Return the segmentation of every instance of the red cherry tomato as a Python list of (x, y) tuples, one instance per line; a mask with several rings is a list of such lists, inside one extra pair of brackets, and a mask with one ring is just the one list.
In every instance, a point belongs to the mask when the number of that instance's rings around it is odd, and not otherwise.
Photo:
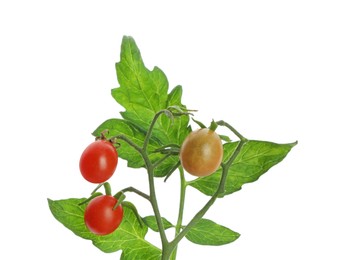
[(84, 220), (87, 227), (91, 232), (97, 235), (106, 235), (111, 233), (115, 231), (121, 223), (123, 216), (123, 209), (121, 205), (118, 205), (115, 210), (114, 207), (117, 203), (117, 199), (109, 195), (102, 195), (95, 198), (90, 201), (86, 208), (84, 216)]
[(115, 148), (112, 143), (106, 140), (97, 140), (89, 145), (84, 151), (81, 156), (79, 164), (80, 170), (83, 177), (88, 181), (92, 183), (102, 183), (108, 180), (113, 174), (117, 166), (118, 160), (118, 154)]

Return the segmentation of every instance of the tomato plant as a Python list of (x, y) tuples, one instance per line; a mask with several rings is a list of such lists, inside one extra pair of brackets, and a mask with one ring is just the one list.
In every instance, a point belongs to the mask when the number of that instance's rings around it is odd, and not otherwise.
[(93, 198), (87, 206), (85, 212), (84, 217), (85, 223), (88, 229), (93, 233), (99, 235), (105, 235), (109, 234), (113, 232), (117, 229), (121, 222), (123, 217), (123, 210), (121, 205), (118, 205), (114, 210), (114, 208), (117, 203), (117, 199), (112, 196), (108, 195), (104, 195)]
[(190, 133), (184, 141), (181, 147), (180, 154), (180, 160), (183, 167), (187, 172), (195, 176), (207, 176), (215, 172), (219, 167), (222, 161), (223, 153), (223, 149), (222, 142), (220, 138), (215, 131), (207, 128), (203, 128), (194, 131)]
[[(278, 144), (273, 142), (252, 140), (247, 139), (228, 123), (222, 120), (212, 122), (210, 128), (205, 128), (203, 123), (194, 120), (202, 129), (193, 131), (192, 111), (182, 104), (182, 86), (177, 86), (169, 91), (167, 77), (157, 66), (152, 70), (146, 69), (137, 45), (132, 37), (124, 37), (121, 48), (120, 62), (116, 63), (116, 69), (119, 87), (111, 90), (112, 97), (125, 109), (120, 114), (122, 118), (112, 118), (104, 121), (93, 131), (93, 136), (101, 139), (89, 145), (80, 157), (80, 170), (85, 179), (93, 183), (99, 183), (89, 198), (73, 198), (61, 200), (48, 200), (50, 209), (55, 218), (75, 234), (83, 238), (92, 240), (93, 244), (106, 253), (121, 251), (121, 260), (141, 259), (146, 260), (176, 260), (179, 241), (185, 238), (193, 243), (201, 245), (218, 246), (234, 242), (240, 237), (239, 233), (204, 217), (218, 198), (222, 198), (240, 190), (243, 185), (256, 181), (272, 167), (282, 161), (296, 143)], [(144, 170), (148, 178), (148, 194), (132, 186), (120, 188), (112, 197), (110, 185), (107, 181), (114, 172), (117, 164), (118, 156), (127, 162), (127, 167)], [(176, 173), (180, 179), (179, 196), (179, 203), (176, 222), (171, 222), (167, 217), (162, 216), (156, 193), (156, 185), (169, 185), (168, 177)], [(184, 217), (184, 212), (188, 187), (195, 188), (208, 198), (203, 206), (187, 221)], [(125, 199), (128, 192), (132, 192), (151, 208), (152, 215), (142, 217), (133, 203)], [(146, 240), (148, 229), (158, 233), (161, 243), (161, 249)], [(235, 135), (235, 141), (222, 135), (222, 141), (215, 131), (217, 127), (224, 127), (231, 135)], [(197, 177), (189, 181), (185, 180), (185, 170)], [(168, 237), (166, 229), (174, 228), (174, 237)], [(170, 201), (162, 197), (158, 200), (168, 206)], [(118, 142), (118, 150), (106, 139)], [(105, 195), (97, 191), (102, 185), (105, 189)], [(165, 182), (155, 182), (160, 177), (165, 177)], [(178, 196), (168, 193), (169, 198)], [(231, 259), (231, 256), (224, 256), (223, 259)], [(118, 181), (116, 186), (122, 186)]]
[(81, 174), (86, 180), (92, 183), (101, 183), (107, 181), (113, 174), (117, 166), (118, 160), (118, 154), (116, 149), (110, 141), (104, 140), (97, 140), (86, 147), (84, 151), (81, 156), (79, 164)]

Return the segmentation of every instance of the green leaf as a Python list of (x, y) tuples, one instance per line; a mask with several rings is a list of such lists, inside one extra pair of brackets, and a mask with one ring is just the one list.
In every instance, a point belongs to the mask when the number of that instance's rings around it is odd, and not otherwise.
[[(157, 66), (151, 71), (146, 68), (143, 61), (139, 50), (133, 38), (125, 36), (122, 42), (120, 60), (116, 65), (117, 77), (121, 86), (112, 90), (112, 95), (116, 101), (127, 110), (121, 112), (122, 117), (146, 132), (155, 114), (161, 110), (166, 109), (170, 106), (181, 106), (182, 87), (178, 86), (168, 93), (168, 80), (163, 72)], [(168, 117), (161, 116), (155, 126), (153, 134), (156, 137), (164, 144), (177, 142), (178, 145), (184, 138), (188, 133), (188, 128), (189, 116), (182, 116), (173, 121), (181, 121), (171, 125), (171, 121)]]
[(95, 235), (88, 230), (84, 222), (84, 212), (87, 205), (77, 205), (85, 199), (79, 199), (71, 198), (73, 199), (57, 200), (52, 200), (48, 199), (48, 203), (51, 211), (55, 218), (67, 228), (71, 230), (76, 235), (85, 239), (91, 240), (94, 245), (104, 252), (109, 253), (122, 250), (124, 255), (120, 258), (125, 260), (138, 259), (143, 255), (148, 256), (142, 259), (158, 260), (161, 256), (161, 250), (144, 239), (148, 229), (146, 225), (141, 226), (132, 210), (124, 207), (124, 216), (121, 224), (113, 233), (105, 236), (99, 236)]
[(120, 62), (116, 64), (117, 77), (120, 87), (112, 90), (112, 94), (116, 101), (123, 106), (127, 110), (121, 113), (122, 117), (147, 130), (152, 119), (157, 112), (166, 107), (166, 105), (168, 94), (168, 82), (164, 73), (156, 66), (151, 72), (145, 67), (139, 50), (133, 38), (124, 36), (122, 42), (121, 49)]
[[(233, 163), (229, 170), (225, 186), (225, 193), (220, 195), (228, 195), (241, 189), (242, 185), (255, 181), (272, 167), (282, 161), (296, 143), (284, 144), (280, 144), (262, 141), (248, 141), (243, 147), (241, 151)], [(211, 196), (216, 192), (221, 178), (221, 168), (211, 175), (203, 178), (196, 179), (190, 183), (190, 185), (205, 194)], [(228, 160), (238, 145), (237, 141), (232, 143), (228, 143), (224, 145), (224, 150), (223, 161)]]
[[(156, 113), (162, 110), (171, 107), (186, 107), (181, 103), (182, 93), (182, 87), (178, 86), (174, 88), (168, 94), (168, 81), (164, 73), (157, 66), (151, 71), (145, 67), (141, 54), (133, 38), (125, 36), (122, 42), (120, 60), (116, 65), (117, 78), (120, 85), (118, 88), (112, 89), (112, 95), (117, 102), (126, 109), (121, 114), (124, 120), (116, 119), (111, 119), (104, 122), (92, 133), (97, 136), (104, 130), (108, 128), (111, 132), (109, 135), (121, 133), (125, 135), (130, 139), (140, 146), (143, 142), (146, 133)], [(184, 115), (178, 116), (171, 120), (170, 116), (163, 114), (159, 118), (155, 124), (149, 144), (151, 153), (156, 149), (165, 145), (170, 144), (180, 145), (191, 130), (189, 123), (189, 115)], [(143, 162), (139, 154), (132, 148), (124, 144), (125, 148), (121, 152), (119, 148), (119, 157), (128, 161), (128, 166), (135, 168), (144, 166)], [(176, 164), (179, 158), (175, 156), (164, 161), (160, 166), (155, 169), (155, 176), (164, 177)], [(156, 153), (149, 155), (153, 162), (157, 161), (164, 156)]]
[(206, 219), (202, 219), (187, 233), (186, 238), (191, 242), (202, 245), (213, 245), (215, 246), (227, 244), (232, 242), (239, 238), (240, 234), (231, 230), (228, 228), (220, 225), (210, 220)]
[[(144, 223), (151, 229), (156, 232), (158, 232), (159, 231), (155, 216), (148, 216), (143, 218)], [(164, 229), (168, 229), (172, 227), (174, 227), (174, 225), (172, 224), (167, 220), (163, 217), (162, 220), (164, 228)]]

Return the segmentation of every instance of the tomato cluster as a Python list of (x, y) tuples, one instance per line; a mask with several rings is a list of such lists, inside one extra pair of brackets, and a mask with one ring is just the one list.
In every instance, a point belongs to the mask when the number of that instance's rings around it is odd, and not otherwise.
[[(223, 153), (223, 148), (221, 140), (214, 130), (203, 128), (192, 132), (186, 138), (181, 147), (179, 155), (182, 167), (190, 174), (200, 177), (207, 176), (215, 172), (219, 167), (222, 161)], [(108, 180), (114, 173), (116, 169), (118, 161), (118, 154), (114, 144), (103, 137), (87, 146), (81, 156), (79, 164), (81, 175), (88, 181), (92, 183), (102, 184)], [(84, 220), (87, 227), (92, 233), (99, 235), (106, 235), (115, 231), (119, 226), (123, 217), (123, 208), (116, 198), (108, 194), (93, 198), (87, 206), (84, 215)]]
[[(100, 184), (106, 182), (114, 173), (116, 169), (118, 161), (118, 153), (112, 142), (108, 141), (103, 138), (94, 142), (87, 146), (81, 156), (79, 164), (80, 171), (82, 175), (88, 182)], [(106, 235), (115, 231), (119, 226), (123, 217), (123, 209), (121, 205), (117, 205), (117, 199), (110, 195), (102, 195), (92, 199), (87, 206), (84, 215), (84, 220), (87, 228), (93, 233), (97, 235)]]

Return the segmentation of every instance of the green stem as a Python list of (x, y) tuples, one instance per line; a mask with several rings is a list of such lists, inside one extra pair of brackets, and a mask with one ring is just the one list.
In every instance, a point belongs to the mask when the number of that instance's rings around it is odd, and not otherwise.
[(154, 117), (146, 134), (142, 148), (124, 135), (114, 136), (118, 139), (120, 139), (126, 142), (136, 150), (137, 150), (143, 159), (145, 164), (148, 175), (149, 185), (149, 196), (133, 188), (127, 188), (128, 191), (132, 191), (149, 200), (151, 204), (156, 220), (162, 244), (162, 259), (168, 260), (170, 256), (172, 250), (167, 239), (162, 219), (158, 205), (155, 189), (154, 176), (154, 169), (158, 164), (153, 165), (147, 152), (147, 149), (153, 130), (155, 124), (161, 114), (165, 113), (168, 117), (173, 116), (170, 111), (166, 110), (162, 110), (157, 112)]
[(162, 248), (164, 251), (164, 249), (168, 243), (167, 237), (166, 236), (164, 227), (161, 215), (159, 209), (157, 200), (156, 196), (154, 178), (154, 170), (153, 166), (148, 157), (146, 153), (144, 155), (143, 153), (143, 158), (146, 164), (148, 175), (149, 184), (150, 196), (150, 200), (155, 217), (157, 222), (158, 228), (162, 242)]
[(148, 174), (149, 185), (150, 195), (150, 201), (153, 209), (157, 224), (162, 244), (162, 255), (165, 250), (165, 249), (169, 244), (166, 235), (162, 219), (158, 205), (157, 199), (156, 196), (154, 178), (154, 169), (156, 165), (153, 165), (147, 153), (147, 149), (149, 142), (151, 136), (153, 131), (154, 126), (160, 115), (164, 113), (166, 114), (171, 111), (166, 110), (162, 110), (158, 112), (157, 112), (154, 117), (146, 134), (143, 145), (142, 149), (139, 150), (142, 157), (145, 163)]
[(169, 113), (171, 114), (171, 112), (167, 110), (162, 110), (158, 112), (157, 112), (154, 117), (146, 134), (142, 150), (146, 151), (149, 141), (151, 137), (154, 126), (160, 115), (164, 113), (166, 114)]
[(140, 147), (126, 136), (121, 134), (113, 137), (113, 138), (119, 139), (125, 141), (126, 143), (127, 141), (127, 143), (141, 154), (143, 153), (143, 149)]
[(111, 188), (110, 184), (108, 182), (104, 182), (106, 183), (103, 183), (106, 195), (112, 196), (110, 195), (112, 195)]
[(90, 201), (94, 198), (99, 196), (104, 195), (100, 192), (93, 192), (91, 196), (80, 203), (77, 205), (82, 205), (89, 202)]
[(166, 154), (166, 155), (153, 164), (153, 168), (156, 168), (158, 166), (172, 155), (170, 154)]
[(133, 192), (146, 199), (150, 201), (150, 196), (143, 192), (142, 192), (139, 190), (133, 187), (128, 187), (126, 188), (121, 190), (123, 193), (128, 192)]
[(225, 126), (226, 127), (231, 131), (241, 140), (246, 141), (247, 139), (240, 134), (236, 129), (226, 122), (222, 120), (218, 121), (215, 123), (221, 126)]
[[(185, 199), (187, 183), (184, 176), (184, 171), (182, 167), (179, 167), (180, 177), (180, 200), (178, 217), (177, 222), (175, 228), (175, 237), (181, 232), (183, 217), (184, 207), (185, 203)], [(177, 244), (172, 253), (170, 260), (175, 260), (177, 255)]]
[(109, 183), (107, 182), (103, 182), (105, 183), (98, 184), (96, 188), (91, 192), (91, 195), (97, 192), (97, 190), (101, 188), (103, 186), (105, 190), (106, 195), (110, 195), (112, 194), (111, 189), (111, 187)]

